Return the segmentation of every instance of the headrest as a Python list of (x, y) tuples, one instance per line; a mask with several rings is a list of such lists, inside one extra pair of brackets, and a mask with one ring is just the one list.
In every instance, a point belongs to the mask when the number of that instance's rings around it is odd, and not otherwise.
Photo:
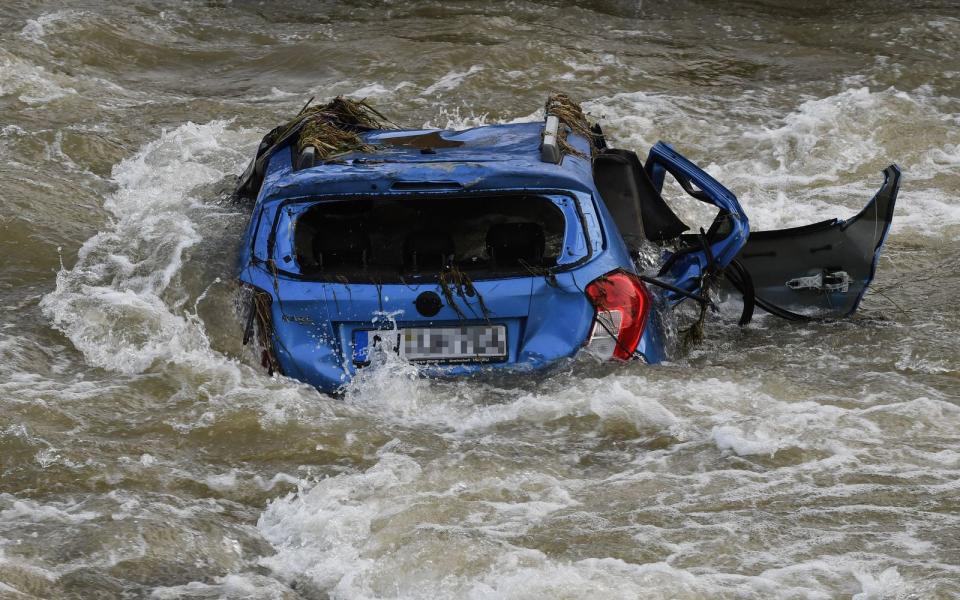
[(348, 221), (337, 227), (326, 228), (322, 233), (318, 233), (314, 239), (313, 248), (315, 261), (321, 268), (326, 269), (349, 265), (353, 266), (360, 265), (366, 266), (369, 259), (371, 245), (369, 236), (362, 224), (356, 221)]
[(521, 262), (533, 265), (540, 265), (545, 251), (545, 238), (543, 229), (539, 224), (530, 222), (521, 222), (517, 223), (502, 223), (491, 226), (486, 237), (487, 250), (494, 264), (503, 267), (515, 267)]

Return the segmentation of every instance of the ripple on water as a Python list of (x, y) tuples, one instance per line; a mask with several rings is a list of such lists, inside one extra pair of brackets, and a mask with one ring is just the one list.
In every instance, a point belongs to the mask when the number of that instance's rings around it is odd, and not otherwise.
[[(960, 477), (955, 246), (960, 231), (957, 76), (947, 60), (959, 21), (934, 7), (837, 5), (797, 20), (796, 7), (570, 5), (543, 20), (544, 5), (331, 5), (320, 11), (286, 3), (264, 11), (241, 2), (180, 6), (143, 1), (135, 7), (66, 4), (45, 15), (28, 4), (10, 7), (0, 65), (1, 248), (0, 379), (0, 597), (307, 598), (878, 598), (960, 596)], [(421, 379), (415, 367), (384, 354), (335, 400), (286, 378), (265, 376), (236, 340), (231, 258), (246, 209), (224, 203), (221, 192), (249, 158), (265, 122), (280, 121), (313, 94), (366, 94), (402, 123), (463, 127), (541, 116), (535, 110), (558, 82), (581, 98), (615, 144), (643, 152), (659, 138), (671, 142), (737, 192), (757, 229), (853, 215), (878, 187), (880, 169), (894, 159), (905, 169), (904, 189), (876, 288), (856, 322), (796, 327), (761, 317), (744, 330), (733, 325), (735, 305), (711, 320), (706, 345), (659, 368), (574, 361), (544, 375), (446, 381)], [(392, 30), (371, 43), (367, 31), (386, 19)], [(692, 222), (703, 216), (688, 202), (679, 211)]]

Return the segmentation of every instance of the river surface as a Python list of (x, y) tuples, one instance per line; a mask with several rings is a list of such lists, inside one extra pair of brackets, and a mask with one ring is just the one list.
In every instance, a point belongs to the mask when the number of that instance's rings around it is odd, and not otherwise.
[[(0, 597), (6, 598), (470, 598), (959, 598), (960, 587), (960, 7), (950, 1), (790, 2), (785, 0), (642, 2), (332, 2), (6, 0), (0, 10)], [(268, 376), (242, 345), (233, 278), (238, 239), (248, 210), (229, 201), (230, 188), (264, 132), (297, 111), (309, 97), (362, 96), (401, 124), (459, 128), (532, 117), (555, 89), (570, 92), (602, 123), (612, 144), (644, 153), (658, 138), (669, 141), (737, 193), (757, 230), (853, 215), (881, 184), (881, 169), (894, 160), (904, 169), (903, 189), (875, 284), (853, 321), (800, 326), (762, 317), (741, 330), (730, 307), (708, 321), (704, 344), (660, 367), (575, 362), (530, 380), (430, 381), (396, 359), (369, 369), (336, 400), (289, 379)]]

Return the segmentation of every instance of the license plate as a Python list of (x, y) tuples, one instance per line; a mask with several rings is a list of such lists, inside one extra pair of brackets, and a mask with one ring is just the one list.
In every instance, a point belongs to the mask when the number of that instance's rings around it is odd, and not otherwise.
[(354, 331), (353, 361), (357, 364), (365, 364), (369, 362), (369, 352), (377, 344), (388, 339), (395, 340), (394, 347), (403, 358), (412, 362), (494, 362), (506, 360), (507, 354), (507, 342), (506, 327), (502, 325), (478, 325), (476, 326), (404, 328), (396, 331), (382, 330), (362, 330)]

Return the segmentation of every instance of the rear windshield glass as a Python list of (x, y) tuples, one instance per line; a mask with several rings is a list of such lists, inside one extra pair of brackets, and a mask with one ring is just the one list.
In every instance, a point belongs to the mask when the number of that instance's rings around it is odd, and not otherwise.
[(488, 197), (435, 197), (431, 198), (387, 197), (328, 201), (315, 204), (299, 215), (294, 230), (294, 250), (301, 273), (306, 277), (334, 281), (403, 281), (407, 279), (437, 278), (442, 271), (456, 269), (474, 279), (537, 274), (555, 265), (564, 246), (565, 226), (564, 213), (548, 198), (532, 194)]

